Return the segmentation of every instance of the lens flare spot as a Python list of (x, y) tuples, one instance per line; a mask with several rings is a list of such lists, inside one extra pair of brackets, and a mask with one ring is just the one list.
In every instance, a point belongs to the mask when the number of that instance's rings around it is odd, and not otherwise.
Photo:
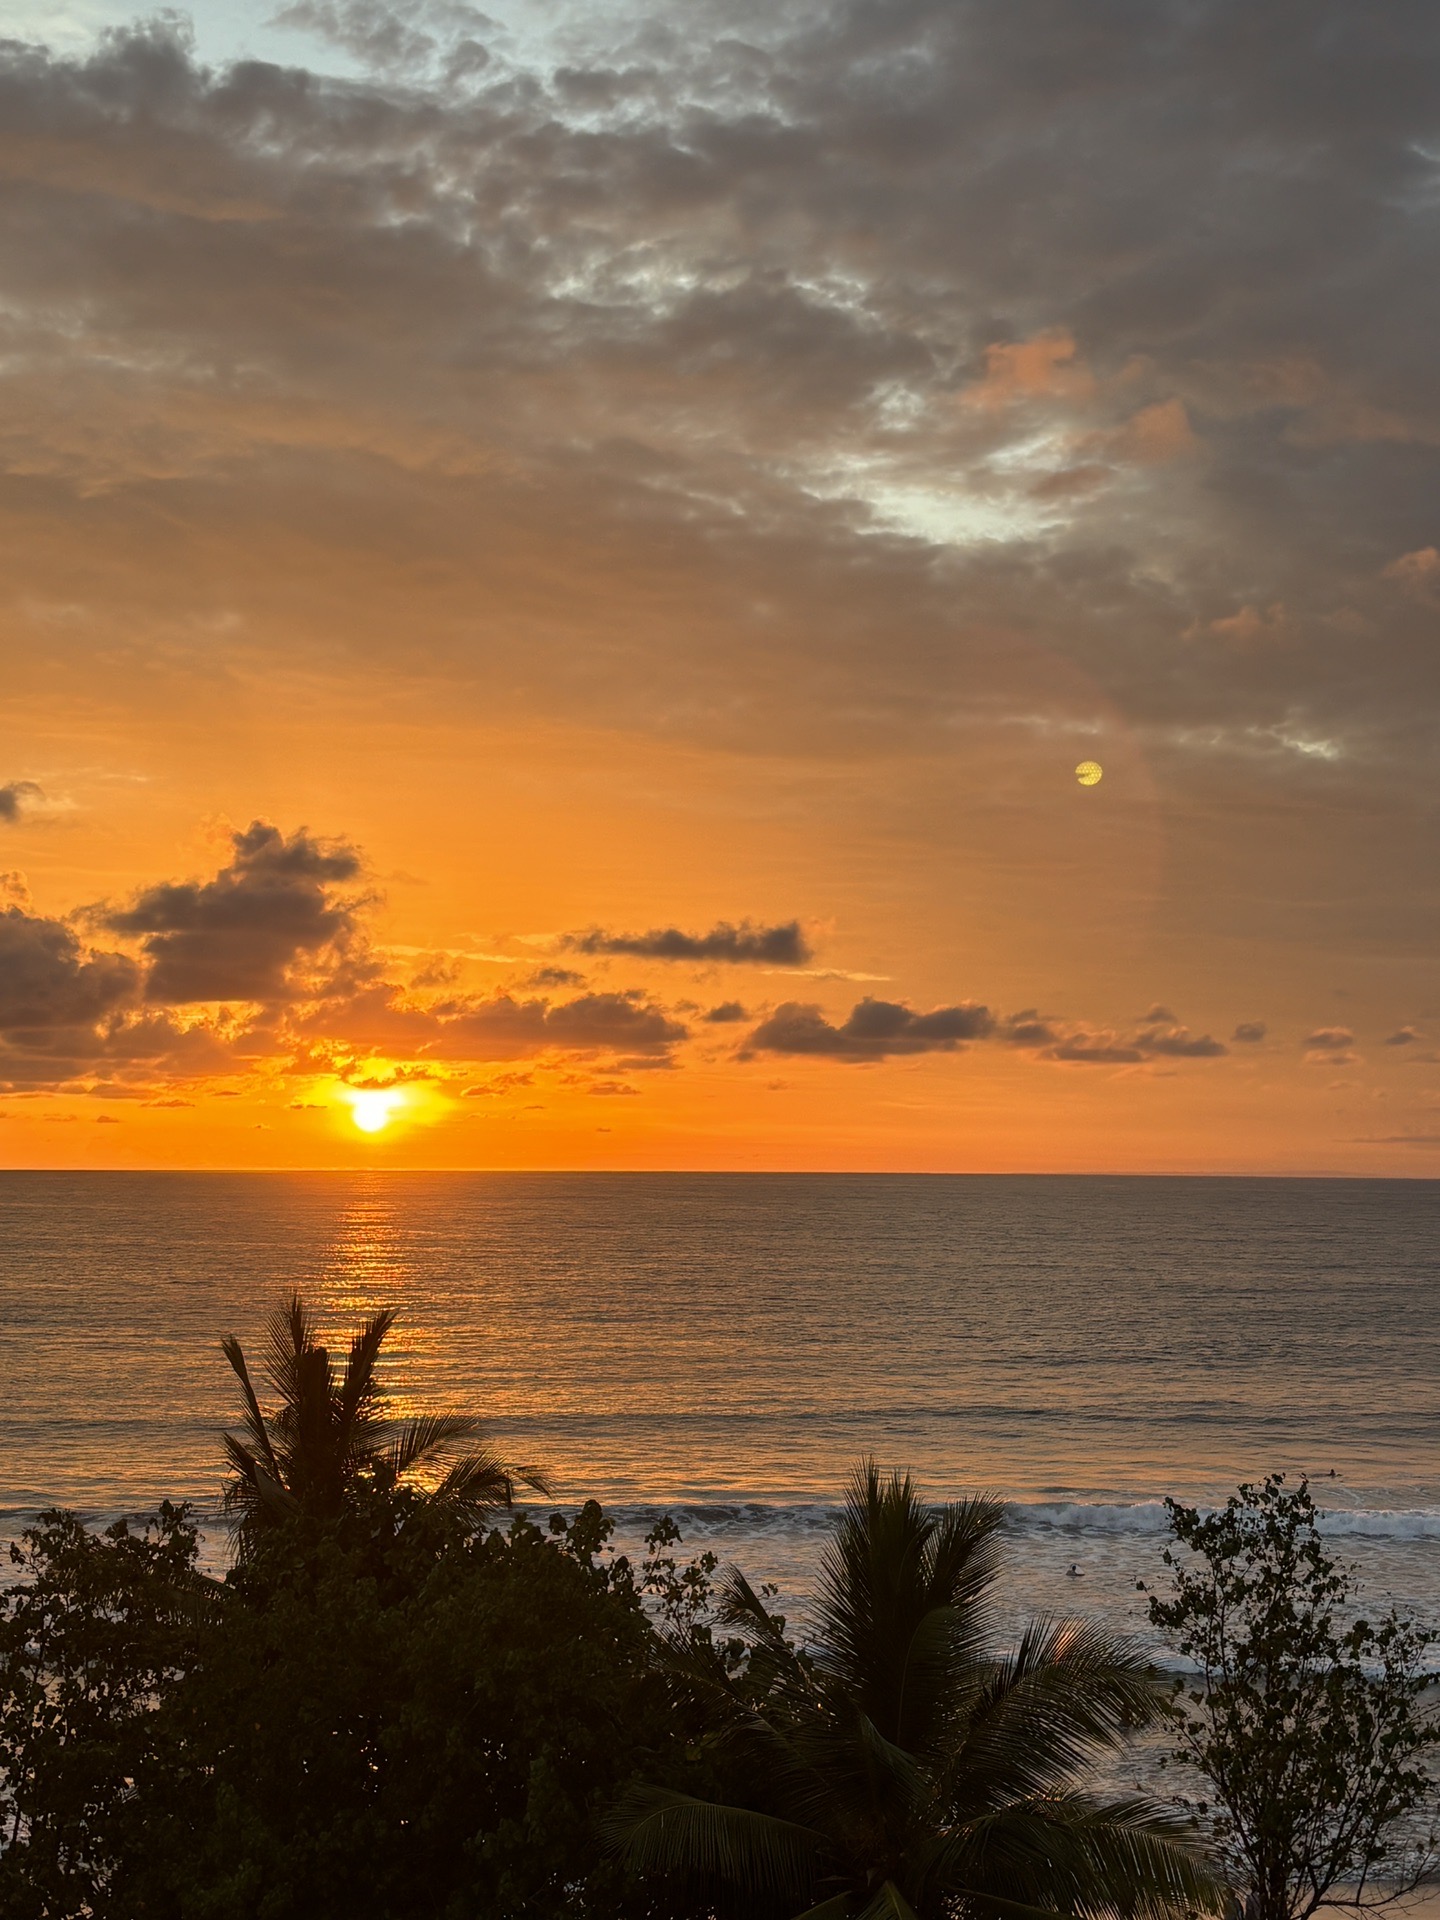
[(377, 1133), (390, 1124), (397, 1110), (403, 1103), (403, 1094), (397, 1089), (347, 1089), (345, 1097), (350, 1101), (352, 1119), (356, 1127), (366, 1133)]
[(1082, 786), (1090, 787), (1099, 783), (1103, 776), (1103, 767), (1092, 759), (1081, 762), (1075, 769), (1075, 777)]

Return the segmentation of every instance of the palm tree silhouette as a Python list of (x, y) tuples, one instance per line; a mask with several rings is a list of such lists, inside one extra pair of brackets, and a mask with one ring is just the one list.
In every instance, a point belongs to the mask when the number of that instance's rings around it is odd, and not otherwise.
[(609, 1838), (634, 1869), (700, 1875), (730, 1884), (752, 1913), (801, 1914), (804, 1920), (944, 1920), (964, 1913), (990, 1920), (1038, 1920), (1047, 1915), (1170, 1916), (1218, 1904), (1214, 1886), (1179, 1817), (1139, 1796), (1099, 1801), (1080, 1790), (1088, 1766), (1160, 1713), (1159, 1695), (1136, 1647), (1080, 1620), (1041, 1620), (1028, 1626), (1011, 1652), (998, 1649), (991, 1600), (1004, 1507), (983, 1497), (935, 1509), (921, 1504), (908, 1476), (883, 1476), (867, 1461), (853, 1475), (841, 1524), (821, 1563), (814, 1637), (804, 1650), (792, 1646), (738, 1570), (726, 1576), (722, 1615), (748, 1645), (746, 1677), (735, 1680), (699, 1636), (670, 1635), (667, 1658), (674, 1675), (756, 1783), (750, 1806), (716, 1804), (650, 1785), (630, 1788), (607, 1822)]
[[(413, 1473), (480, 1436), (482, 1423), (472, 1415), (432, 1414), (397, 1421), (386, 1414), (387, 1395), (375, 1371), (382, 1347), (396, 1320), (395, 1310), (386, 1308), (368, 1320), (352, 1340), (343, 1373), (339, 1376), (299, 1293), (267, 1316), (262, 1373), (279, 1399), (273, 1411), (263, 1411), (240, 1342), (232, 1334), (221, 1345), (242, 1389), (242, 1436), (226, 1433), (222, 1441), (233, 1473), (224, 1495), (225, 1510), (239, 1516), (238, 1549), (244, 1559), (268, 1527), (302, 1514), (321, 1519), (338, 1518), (364, 1483), (393, 1489)], [(517, 1482), (548, 1493), (544, 1474), (535, 1466), (510, 1466), (483, 1444), (456, 1458), (426, 1498), (475, 1522), (491, 1509), (513, 1503)]]

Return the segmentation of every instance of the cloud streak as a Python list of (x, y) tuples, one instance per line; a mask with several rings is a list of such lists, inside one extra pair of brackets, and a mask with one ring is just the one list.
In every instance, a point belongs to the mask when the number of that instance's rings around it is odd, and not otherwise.
[(674, 926), (655, 928), (641, 934), (615, 933), (599, 928), (566, 935), (561, 943), (571, 951), (592, 955), (619, 955), (653, 960), (786, 967), (801, 967), (814, 955), (798, 920), (768, 926), (745, 920), (736, 923), (721, 921), (702, 934), (688, 933)]
[(1151, 1020), (1131, 1035), (1093, 1030), (1041, 1016), (1034, 1008), (1000, 1019), (985, 1005), (969, 1002), (921, 1013), (904, 1004), (866, 997), (856, 1004), (845, 1021), (834, 1024), (817, 1004), (787, 1002), (756, 1027), (744, 1044), (742, 1058), (761, 1053), (819, 1056), (849, 1061), (875, 1061), (904, 1055), (957, 1052), (976, 1041), (992, 1041), (1034, 1053), (1052, 1062), (1103, 1065), (1131, 1065), (1157, 1060), (1208, 1060), (1224, 1057), (1230, 1049), (1208, 1034), (1194, 1035), (1163, 1008), (1153, 1009), (1164, 1021)]
[(972, 1040), (990, 1038), (997, 1023), (987, 1006), (970, 1003), (918, 1013), (903, 1004), (866, 997), (856, 1004), (844, 1022), (832, 1024), (817, 1004), (786, 1002), (752, 1031), (745, 1044), (745, 1052), (817, 1056), (852, 1061), (876, 1061), (891, 1057), (936, 1052), (955, 1052)]

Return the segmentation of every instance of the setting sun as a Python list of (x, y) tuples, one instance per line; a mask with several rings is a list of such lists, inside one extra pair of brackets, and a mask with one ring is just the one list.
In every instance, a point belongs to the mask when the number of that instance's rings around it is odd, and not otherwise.
[(1440, 888), (1440, 208), (1440, 0), (240, 0), (0, 0), (0, 1916), (407, 1920), (412, 1914), (1090, 1920), (1440, 1920)]
[(366, 1133), (376, 1133), (388, 1126), (394, 1117), (396, 1110), (403, 1102), (403, 1095), (398, 1089), (347, 1089), (346, 1096), (351, 1105), (351, 1116), (357, 1128)]

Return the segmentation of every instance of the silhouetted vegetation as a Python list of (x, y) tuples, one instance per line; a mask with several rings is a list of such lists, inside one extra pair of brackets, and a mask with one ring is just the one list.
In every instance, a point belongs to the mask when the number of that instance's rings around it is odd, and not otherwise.
[(744, 1897), (746, 1912), (807, 1913), (815, 1920), (939, 1920), (956, 1913), (1164, 1914), (1212, 1905), (1213, 1890), (1181, 1819), (1139, 1797), (1105, 1802), (1080, 1790), (1090, 1764), (1159, 1716), (1162, 1702), (1149, 1669), (1133, 1645), (1079, 1621), (1031, 1625), (1011, 1652), (1000, 1650), (992, 1601), (1003, 1507), (983, 1498), (934, 1509), (921, 1504), (908, 1477), (883, 1478), (871, 1463), (854, 1476), (840, 1526), (821, 1563), (814, 1635), (803, 1650), (789, 1641), (741, 1574), (732, 1571), (722, 1588), (722, 1618), (742, 1636), (747, 1657), (741, 1674), (691, 1627), (665, 1633), (665, 1660), (681, 1691), (740, 1764), (746, 1792), (741, 1802), (705, 1801), (653, 1782), (630, 1788), (607, 1824), (626, 1858), (638, 1867), (719, 1881)]
[(1387, 1903), (1414, 1887), (1435, 1864), (1434, 1781), (1423, 1760), (1436, 1747), (1437, 1724), (1420, 1706), (1427, 1684), (1422, 1658), (1435, 1639), (1390, 1611), (1373, 1623), (1356, 1608), (1352, 1573), (1326, 1552), (1309, 1488), (1275, 1476), (1241, 1489), (1211, 1514), (1167, 1500), (1174, 1543), (1163, 1556), (1172, 1573), (1172, 1593), (1150, 1600), (1150, 1619), (1199, 1670), (1199, 1685), (1176, 1682), (1173, 1715), (1180, 1738), (1174, 1759), (1200, 1776), (1202, 1792), (1187, 1801), (1208, 1829), (1247, 1920), (1306, 1920), (1322, 1905), (1366, 1906)]
[(509, 1466), (481, 1441), (482, 1423), (470, 1414), (428, 1414), (401, 1421), (388, 1417), (376, 1366), (396, 1315), (388, 1308), (373, 1316), (353, 1338), (343, 1372), (338, 1375), (299, 1294), (269, 1316), (265, 1331), (264, 1376), (279, 1399), (272, 1411), (263, 1411), (240, 1341), (229, 1335), (221, 1346), (242, 1390), (242, 1435), (225, 1434), (223, 1442), (232, 1472), (225, 1494), (226, 1509), (237, 1517), (237, 1548), (243, 1559), (268, 1529), (299, 1519), (339, 1519), (360, 1489), (393, 1490), (436, 1461), (469, 1446), (425, 1496), (427, 1503), (450, 1508), (474, 1522), (513, 1500), (517, 1481), (543, 1493), (549, 1490), (536, 1466)]
[(0, 1912), (9, 1920), (59, 1920), (63, 1916), (146, 1910), (111, 1902), (128, 1861), (145, 1855), (148, 1812), (162, 1801), (170, 1779), (162, 1711), (194, 1664), (207, 1587), (195, 1571), (196, 1535), (186, 1510), (165, 1504), (157, 1513), (92, 1534), (71, 1513), (49, 1512), (9, 1551), (16, 1582), (0, 1598)]
[(662, 1520), (637, 1560), (611, 1550), (612, 1523), (594, 1502), (545, 1523), (504, 1509), (533, 1470), (505, 1467), (470, 1416), (392, 1422), (376, 1366), (392, 1316), (368, 1322), (337, 1371), (298, 1299), (272, 1320), (264, 1362), (268, 1412), (237, 1344), (225, 1347), (242, 1387), (243, 1434), (227, 1443), (237, 1553), (223, 1580), (198, 1571), (195, 1518), (175, 1505), (92, 1534), (70, 1513), (45, 1514), (12, 1551), (12, 1583), (0, 1596), (0, 1907), (5, 1920), (783, 1920), (1054, 1920), (1054, 1916), (1187, 1916), (1215, 1902), (1193, 1825), (1138, 1797), (1103, 1799), (1086, 1790), (1086, 1769), (1155, 1717), (1156, 1682), (1133, 1647), (1081, 1622), (1039, 1622), (1007, 1651), (992, 1618), (1002, 1510), (986, 1500), (927, 1508), (907, 1480), (863, 1469), (822, 1569), (814, 1624), (798, 1639), (737, 1571), (719, 1578), (713, 1555), (684, 1563), (675, 1526)]

